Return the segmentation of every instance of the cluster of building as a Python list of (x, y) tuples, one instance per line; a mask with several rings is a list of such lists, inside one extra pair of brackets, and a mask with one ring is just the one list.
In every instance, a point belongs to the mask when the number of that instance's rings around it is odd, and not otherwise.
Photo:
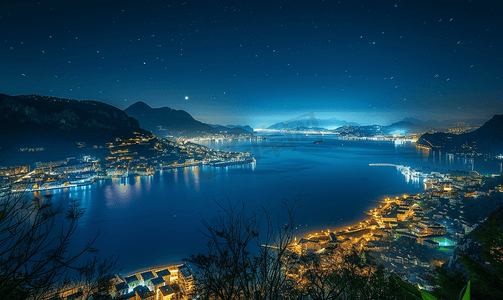
[(471, 221), (466, 218), (470, 212), (465, 211), (465, 201), (471, 200), (494, 193), (503, 193), (503, 188), (501, 184), (491, 187), (481, 188), (487, 180), (496, 175), (488, 176), (483, 176), (475, 172), (456, 172), (449, 174), (437, 172), (415, 170), (401, 166), (396, 166), (404, 175), (417, 176), (424, 181), (425, 191), (416, 195), (405, 195), (392, 199), (388, 198), (381, 201), (379, 206), (368, 212), (369, 218), (357, 224), (336, 230), (329, 230), (311, 234), (295, 243), (294, 248), (301, 255), (309, 252), (322, 253), (330, 248), (349, 249), (355, 246), (365, 250), (388, 269), (408, 274), (408, 279), (428, 288), (424, 277), (425, 271), (432, 266), (440, 265), (448, 261), (457, 243), (478, 225), (478, 221)]
[(102, 177), (113, 177), (133, 175), (146, 176), (153, 175), (155, 171), (164, 169), (186, 167), (204, 164), (215, 165), (222, 163), (238, 164), (246, 161), (246, 163), (252, 154), (247, 153), (243, 153), (214, 150), (201, 145), (186, 141), (172, 141), (151, 136), (147, 137), (140, 136), (136, 136), (126, 140), (118, 139), (114, 142), (109, 143), (107, 147), (111, 153), (105, 159)]
[(0, 168), (0, 180), (3, 185), (15, 183), (13, 189), (19, 191), (35, 191), (62, 188), (92, 184), (95, 180), (133, 175), (140, 176), (149, 176), (162, 169), (180, 168), (198, 165), (223, 166), (254, 163), (255, 161), (250, 153), (231, 152), (215, 150), (200, 145), (185, 141), (177, 142), (151, 136), (145, 136), (138, 133), (129, 138), (118, 138), (101, 149), (95, 149), (95, 156), (85, 155), (78, 159), (74, 157), (63, 159), (58, 161), (36, 162), (33, 169), (28, 165), (5, 168)]
[(207, 135), (190, 138), (182, 138), (172, 137), (170, 138), (175, 139), (181, 142), (185, 141), (186, 142), (190, 142), (195, 143), (211, 141), (237, 140), (252, 139), (259, 139), (251, 133), (247, 134), (241, 133), (237, 134), (233, 134), (228, 132), (221, 132), (223, 133), (215, 134), (209, 134)]
[(481, 127), (483, 125), (479, 124), (471, 124), (463, 122), (457, 122), (453, 124), (452, 127), (447, 130), (448, 133), (457, 134), (461, 134), (473, 131)]
[(19, 150), (22, 152), (41, 152), (45, 151), (45, 148), (41, 147), (38, 147), (34, 148), (20, 148)]
[(93, 183), (100, 166), (96, 157), (84, 156), (78, 159), (71, 157), (64, 160), (48, 162), (35, 162), (35, 170), (31, 171), (30, 165), (12, 167), (0, 171), (0, 176), (3, 182), (11, 184), (12, 189), (16, 191), (34, 191), (85, 185)]
[[(112, 299), (131, 300), (187, 300), (196, 298), (194, 277), (189, 268), (185, 264), (169, 266), (134, 273), (123, 278), (117, 274), (113, 275), (108, 282), (108, 293)], [(93, 293), (93, 291), (84, 291), (86, 285), (82, 284), (77, 284), (64, 291), (59, 293), (60, 298), (68, 300), (83, 300), (88, 295)]]

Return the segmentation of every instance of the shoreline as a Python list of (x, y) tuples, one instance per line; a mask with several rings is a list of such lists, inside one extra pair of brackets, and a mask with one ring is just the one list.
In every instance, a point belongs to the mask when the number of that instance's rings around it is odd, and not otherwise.
[(182, 262), (173, 262), (175, 263), (161, 264), (152, 267), (136, 269), (132, 271), (129, 271), (124, 275), (120, 273), (122, 272), (116, 273), (121, 276), (126, 277), (136, 274), (139, 274), (145, 272), (152, 271), (156, 272), (165, 269), (174, 269), (180, 266), (184, 265), (184, 263)]
[(163, 171), (172, 170), (202, 166), (207, 166), (215, 168), (227, 167), (232, 166), (238, 166), (252, 164), (256, 163), (255, 158), (251, 158), (240, 161), (233, 161), (227, 162), (205, 163), (201, 162), (184, 164), (182, 165), (172, 165), (163, 167), (159, 170), (157, 170), (151, 174), (140, 174), (114, 175), (109, 175), (101, 177), (96, 177), (93, 182), (78, 184), (69, 184), (65, 185), (63, 184), (59, 185), (36, 188), (18, 189), (13, 189), (10, 191), (14, 193), (37, 192), (54, 190), (77, 187), (89, 186), (94, 184), (98, 181), (110, 179), (116, 179), (132, 177), (147, 177), (154, 176), (155, 174)]

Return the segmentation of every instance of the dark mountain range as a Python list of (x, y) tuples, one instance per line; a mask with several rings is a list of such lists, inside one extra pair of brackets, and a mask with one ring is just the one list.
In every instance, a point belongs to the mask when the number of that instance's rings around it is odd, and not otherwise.
[(224, 131), (231, 134), (253, 134), (254, 130), (253, 128), (248, 125), (243, 126), (239, 125), (226, 125), (210, 124), (206, 124), (208, 125), (220, 131), (220, 132), (224, 132)]
[(21, 140), (21, 145), (32, 146), (69, 139), (74, 144), (78, 141), (94, 144), (108, 141), (116, 137), (131, 136), (134, 131), (149, 134), (140, 128), (138, 121), (126, 115), (122, 110), (102, 102), (86, 100), (82, 101), (52, 97), (33, 95), (11, 96), (0, 94), (0, 134), (3, 144)]
[(496, 155), (503, 154), (503, 115), (495, 115), (492, 119), (488, 121), (481, 127), (475, 131), (458, 135), (445, 133), (424, 134), (418, 141), (419, 144), (434, 148), (442, 148), (457, 153), (470, 153), (474, 152), (481, 153), (486, 153), (492, 155)]
[(308, 117), (297, 120), (288, 122), (282, 122), (271, 125), (266, 129), (274, 129), (279, 130), (288, 128), (291, 129), (297, 129), (298, 127), (307, 128), (316, 128), (333, 129), (348, 125), (351, 126), (358, 126), (359, 124), (353, 122), (349, 122), (333, 118), (327, 119), (323, 119), (307, 118)]
[(95, 146), (104, 146), (104, 143), (112, 141), (117, 137), (131, 137), (135, 131), (149, 136), (150, 133), (140, 128), (138, 121), (128, 116), (120, 109), (98, 101), (82, 101), (53, 97), (33, 95), (10, 96), (0, 93), (0, 151), (4, 160), (8, 157), (15, 158), (28, 155), (35, 156), (34, 154), (19, 155), (21, 149), (31, 152), (33, 148), (44, 148), (44, 156), (50, 159), (50, 154), (56, 154), (60, 157), (73, 156), (80, 150)]
[(145, 103), (140, 101), (135, 103), (124, 110), (126, 114), (138, 120), (141, 127), (150, 131), (155, 135), (161, 137), (165, 137), (170, 135), (177, 136), (192, 137), (218, 133), (219, 131), (210, 126), (196, 120), (189, 114), (182, 110), (174, 110), (168, 107), (156, 108), (152, 108)]

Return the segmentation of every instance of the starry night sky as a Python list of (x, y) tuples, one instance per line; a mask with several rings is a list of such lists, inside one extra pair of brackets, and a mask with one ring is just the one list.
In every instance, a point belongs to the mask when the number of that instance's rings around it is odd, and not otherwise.
[(304, 1), (222, 1), (155, 1), (57, 0), (49, 1), (1, 0), (0, 5), (0, 92), (11, 95), (36, 94), (78, 99), (91, 99), (106, 102), (122, 109), (140, 100), (154, 107), (166, 106), (187, 111), (199, 120), (211, 123), (267, 126), (311, 111), (319, 118), (333, 117), (362, 124), (379, 123), (384, 125), (409, 117), (443, 120), (453, 118), (486, 118), (503, 113), (503, 3), (495, 0), (421, 1), (308, 0)]

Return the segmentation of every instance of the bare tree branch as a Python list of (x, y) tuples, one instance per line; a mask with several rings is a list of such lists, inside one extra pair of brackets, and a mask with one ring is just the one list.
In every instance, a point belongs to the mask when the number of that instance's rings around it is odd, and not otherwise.
[(98, 271), (103, 274), (108, 274), (105, 269), (114, 270), (117, 262), (107, 258), (102, 262), (96, 259), (87, 264), (88, 270), (83, 266), (76, 266), (75, 262), (91, 249), (98, 235), (78, 252), (74, 253), (69, 252), (70, 241), (77, 228), (78, 222), (84, 212), (78, 200), (71, 201), (65, 215), (61, 206), (53, 206), (51, 195), (46, 195), (42, 198), (29, 198), (24, 194), (12, 192), (8, 186), (0, 191), (0, 293), (2, 297), (14, 299), (41, 299), (70, 283), (71, 281), (68, 275), (69, 270), (84, 272)]

